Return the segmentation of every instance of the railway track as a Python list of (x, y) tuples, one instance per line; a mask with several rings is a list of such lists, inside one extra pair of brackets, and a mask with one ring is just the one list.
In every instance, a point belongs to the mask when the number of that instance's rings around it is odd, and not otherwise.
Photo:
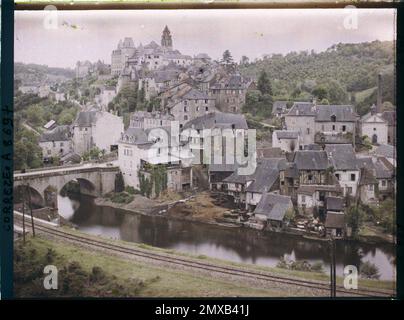
[[(278, 283), (278, 284), (293, 285), (326, 292), (325, 297), (330, 293), (330, 284), (322, 282), (304, 280), (278, 276), (257, 272), (246, 270), (240, 268), (228, 266), (220, 266), (178, 257), (171, 257), (164, 254), (144, 251), (139, 249), (126, 247), (118, 244), (109, 243), (105, 241), (93, 239), (85, 236), (77, 235), (55, 228), (36, 223), (35, 230), (60, 238), (83, 244), (116, 252), (172, 264), (206, 271), (219, 273), (238, 277)], [(341, 286), (337, 286), (337, 293), (354, 296), (371, 297), (383, 297), (390, 298), (395, 296), (391, 291), (383, 291), (368, 289), (348, 290)], [(26, 221), (26, 227), (32, 227), (30, 221)], [(14, 220), (23, 220), (18, 218)]]

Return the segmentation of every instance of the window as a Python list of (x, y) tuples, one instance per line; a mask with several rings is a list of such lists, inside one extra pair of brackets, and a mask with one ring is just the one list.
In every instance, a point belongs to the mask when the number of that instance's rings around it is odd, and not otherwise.
[(373, 185), (369, 185), (368, 188), (369, 191), (373, 191)]
[(184, 115), (184, 119), (185, 121), (188, 120), (188, 116), (186, 115)]
[(386, 186), (386, 180), (382, 180), (382, 186)]
[(331, 117), (331, 122), (336, 122), (336, 117), (337, 116), (333, 115)]
[(306, 199), (305, 195), (302, 195), (302, 203), (303, 203), (307, 202), (305, 201)]
[(332, 130), (335, 131), (335, 125), (332, 125)]
[(208, 100), (206, 99), (204, 101), (206, 105), (208, 102)]
[(355, 174), (351, 174), (351, 181), (355, 181), (356, 179), (356, 175)]
[(346, 193), (350, 195), (351, 193), (352, 195), (352, 187), (347, 187), (346, 189)]
[(63, 147), (64, 145), (64, 143), (62, 142), (60, 142), (60, 146)]
[(322, 131), (326, 130), (325, 129), (323, 124), (321, 127)]
[(209, 107), (207, 107), (206, 106), (205, 111), (209, 111)]
[(199, 112), (199, 106), (197, 106), (196, 109), (197, 112)]
[(313, 177), (313, 175), (312, 174), (308, 174), (308, 181), (312, 181)]
[(342, 131), (345, 132), (346, 130), (346, 125), (343, 125), (342, 127)]
[(188, 111), (187, 106), (184, 106), (184, 112), (187, 112)]
[(307, 134), (310, 134), (310, 128), (307, 128)]

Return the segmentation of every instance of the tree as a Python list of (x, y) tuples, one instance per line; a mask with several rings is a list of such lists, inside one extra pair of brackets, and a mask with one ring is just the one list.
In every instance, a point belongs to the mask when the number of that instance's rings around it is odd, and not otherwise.
[(326, 87), (322, 85), (318, 85), (320, 86), (316, 86), (316, 87), (312, 92), (313, 95), (320, 101), (328, 98), (328, 92)]
[(243, 55), (241, 58), (240, 63), (240, 65), (248, 65), (249, 63), (249, 59), (248, 57)]
[(258, 80), (258, 84), (257, 85), (258, 89), (263, 95), (267, 94), (272, 96), (272, 94), (273, 94), (271, 85), (270, 80), (267, 74), (263, 69), (260, 73)]
[(121, 172), (119, 172), (115, 177), (115, 192), (123, 192), (125, 188), (123, 176)]
[(363, 211), (358, 205), (354, 204), (349, 207), (345, 215), (345, 221), (348, 227), (352, 228), (352, 236), (355, 237), (357, 236), (362, 225), (364, 220), (364, 216), (365, 216)]
[(229, 50), (225, 50), (223, 54), (222, 61), (226, 64), (232, 64), (233, 62), (233, 58)]

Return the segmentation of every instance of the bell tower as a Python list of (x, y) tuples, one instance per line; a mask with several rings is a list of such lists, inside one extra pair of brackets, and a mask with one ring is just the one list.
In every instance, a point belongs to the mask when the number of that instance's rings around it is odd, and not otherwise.
[(161, 45), (163, 48), (164, 49), (168, 50), (172, 50), (173, 47), (172, 42), (172, 37), (170, 31), (166, 25), (163, 31), (161, 41)]

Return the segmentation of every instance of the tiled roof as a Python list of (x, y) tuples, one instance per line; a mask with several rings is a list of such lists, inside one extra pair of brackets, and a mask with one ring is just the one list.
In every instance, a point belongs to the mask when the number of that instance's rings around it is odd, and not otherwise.
[(335, 197), (329, 196), (326, 199), (326, 206), (327, 210), (334, 211), (343, 211), (344, 202), (343, 198), (339, 197)]

